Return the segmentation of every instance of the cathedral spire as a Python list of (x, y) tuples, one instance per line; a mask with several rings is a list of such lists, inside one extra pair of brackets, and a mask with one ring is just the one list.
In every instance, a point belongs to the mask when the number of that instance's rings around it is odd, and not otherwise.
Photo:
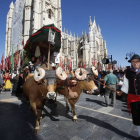
[(78, 42), (78, 32), (77, 34), (77, 38), (76, 36)]
[(74, 39), (75, 37), (75, 32), (74, 34)]
[(100, 26), (98, 24), (98, 31), (101, 32)]
[(87, 34), (85, 29), (84, 39), (87, 40)]
[(85, 32), (84, 36), (86, 37), (87, 36), (86, 29)]
[(9, 7), (10, 8), (14, 8), (14, 6), (13, 1), (12, 1)]
[(94, 18), (93, 25), (93, 29), (95, 26), (97, 28), (95, 19), (95, 15)]
[(90, 17), (89, 22), (89, 26), (92, 26), (92, 23), (91, 16), (88, 17)]
[(64, 28), (64, 34), (65, 32), (65, 26)]
[(71, 30), (70, 32), (70, 36), (72, 36)]

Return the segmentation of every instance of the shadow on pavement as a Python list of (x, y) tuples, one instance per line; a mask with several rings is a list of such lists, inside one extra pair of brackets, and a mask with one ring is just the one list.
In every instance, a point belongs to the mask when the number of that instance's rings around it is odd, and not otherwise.
[(98, 126), (103, 127), (106, 129), (110, 129), (109, 130), (114, 132), (115, 133), (126, 138), (132, 139), (133, 140), (137, 139), (137, 138), (126, 133), (116, 128), (108, 123), (105, 122), (95, 118), (88, 116), (83, 115), (79, 115), (78, 118), (85, 119), (85, 120), (94, 124)]
[(94, 100), (89, 98), (86, 98), (86, 101), (91, 102), (97, 103), (98, 104), (102, 106), (106, 106), (107, 105), (103, 102), (98, 100)]
[(40, 140), (39, 136), (35, 135), (34, 134), (34, 123), (33, 118), (34, 118), (33, 114), (29, 109), (27, 106), (28, 105), (23, 104), (19, 105), (20, 104), (10, 103), (0, 102), (0, 139), (3, 140), (24, 140), (28, 139), (33, 140)]
[(44, 105), (52, 111), (49, 113), (48, 112), (45, 107), (43, 110), (45, 113), (42, 117), (49, 116), (52, 121), (59, 121), (59, 119), (56, 119), (52, 116), (59, 117), (57, 116), (62, 116), (67, 117), (67, 118), (72, 120), (73, 119), (69, 114), (68, 116), (68, 111), (66, 107), (61, 103), (58, 101), (57, 100), (57, 105), (56, 107), (53, 103), (49, 102)]
[(129, 110), (126, 110), (122, 109), (121, 111), (129, 113)]

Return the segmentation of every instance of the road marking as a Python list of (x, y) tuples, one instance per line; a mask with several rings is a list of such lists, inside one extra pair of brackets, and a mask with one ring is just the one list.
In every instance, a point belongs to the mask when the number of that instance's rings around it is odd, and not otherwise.
[(11, 98), (9, 99), (4, 99), (0, 100), (0, 102), (13, 102), (18, 101), (18, 98)]
[(107, 106), (109, 107), (103, 107), (97, 110), (100, 111), (108, 113), (114, 109), (115, 108), (111, 107)]
[[(107, 113), (110, 109), (109, 108), (107, 112), (105, 112), (105, 109), (103, 109), (104, 107), (98, 110), (96, 110), (89, 108), (77, 105), (74, 105), (80, 108), (87, 109), (85, 110), (90, 110), (96, 112), (108, 115), (119, 118), (130, 121), (132, 121), (132, 119), (127, 118), (116, 115), (108, 113)], [(19, 101), (18, 98), (9, 98), (11, 99), (6, 99), (0, 100), (0, 102), (14, 102)], [(65, 103), (65, 101), (63, 101), (57, 100), (60, 102)], [(108, 108), (107, 106), (106, 109)], [(61, 98), (61, 97), (60, 96), (60, 98)]]
[[(98, 110), (96, 110), (89, 108), (77, 105), (74, 106), (76, 106), (84, 109), (89, 110), (100, 113), (108, 115), (119, 118), (130, 121), (132, 121), (132, 119), (127, 118), (116, 115), (108, 113)], [(59, 102), (66, 103), (64, 101), (60, 101), (59, 99)]]

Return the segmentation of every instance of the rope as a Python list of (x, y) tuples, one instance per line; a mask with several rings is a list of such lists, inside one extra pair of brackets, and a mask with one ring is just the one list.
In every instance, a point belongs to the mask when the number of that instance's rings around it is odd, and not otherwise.
[(110, 89), (115, 92), (117, 92), (117, 91), (111, 88), (106, 85), (105, 85), (102, 83), (91, 77), (88, 77), (91, 79), (97, 82)]

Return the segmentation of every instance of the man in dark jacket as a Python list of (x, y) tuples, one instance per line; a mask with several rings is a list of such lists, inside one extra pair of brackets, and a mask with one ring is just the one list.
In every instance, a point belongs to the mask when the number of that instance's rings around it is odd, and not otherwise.
[(23, 93), (23, 87), (22, 89), (24, 81), (23, 80), (23, 73), (22, 71), (19, 75), (19, 79), (18, 82), (16, 95), (18, 96), (19, 95), (22, 93)]
[(131, 68), (127, 70), (126, 71), (125, 76), (124, 74), (124, 79), (123, 84), (121, 90), (121, 92), (117, 91), (117, 94), (120, 95), (124, 92), (124, 93), (128, 94), (127, 99), (127, 107), (132, 114), (133, 124), (137, 126), (137, 128), (139, 135), (138, 139), (140, 140), (140, 56), (136, 54), (134, 55), (133, 55), (131, 59), (127, 62), (131, 62)]
[(17, 91), (18, 83), (19, 79), (19, 75), (17, 73), (16, 76), (14, 76), (12, 81), (13, 85), (12, 93), (15, 93), (16, 95)]

